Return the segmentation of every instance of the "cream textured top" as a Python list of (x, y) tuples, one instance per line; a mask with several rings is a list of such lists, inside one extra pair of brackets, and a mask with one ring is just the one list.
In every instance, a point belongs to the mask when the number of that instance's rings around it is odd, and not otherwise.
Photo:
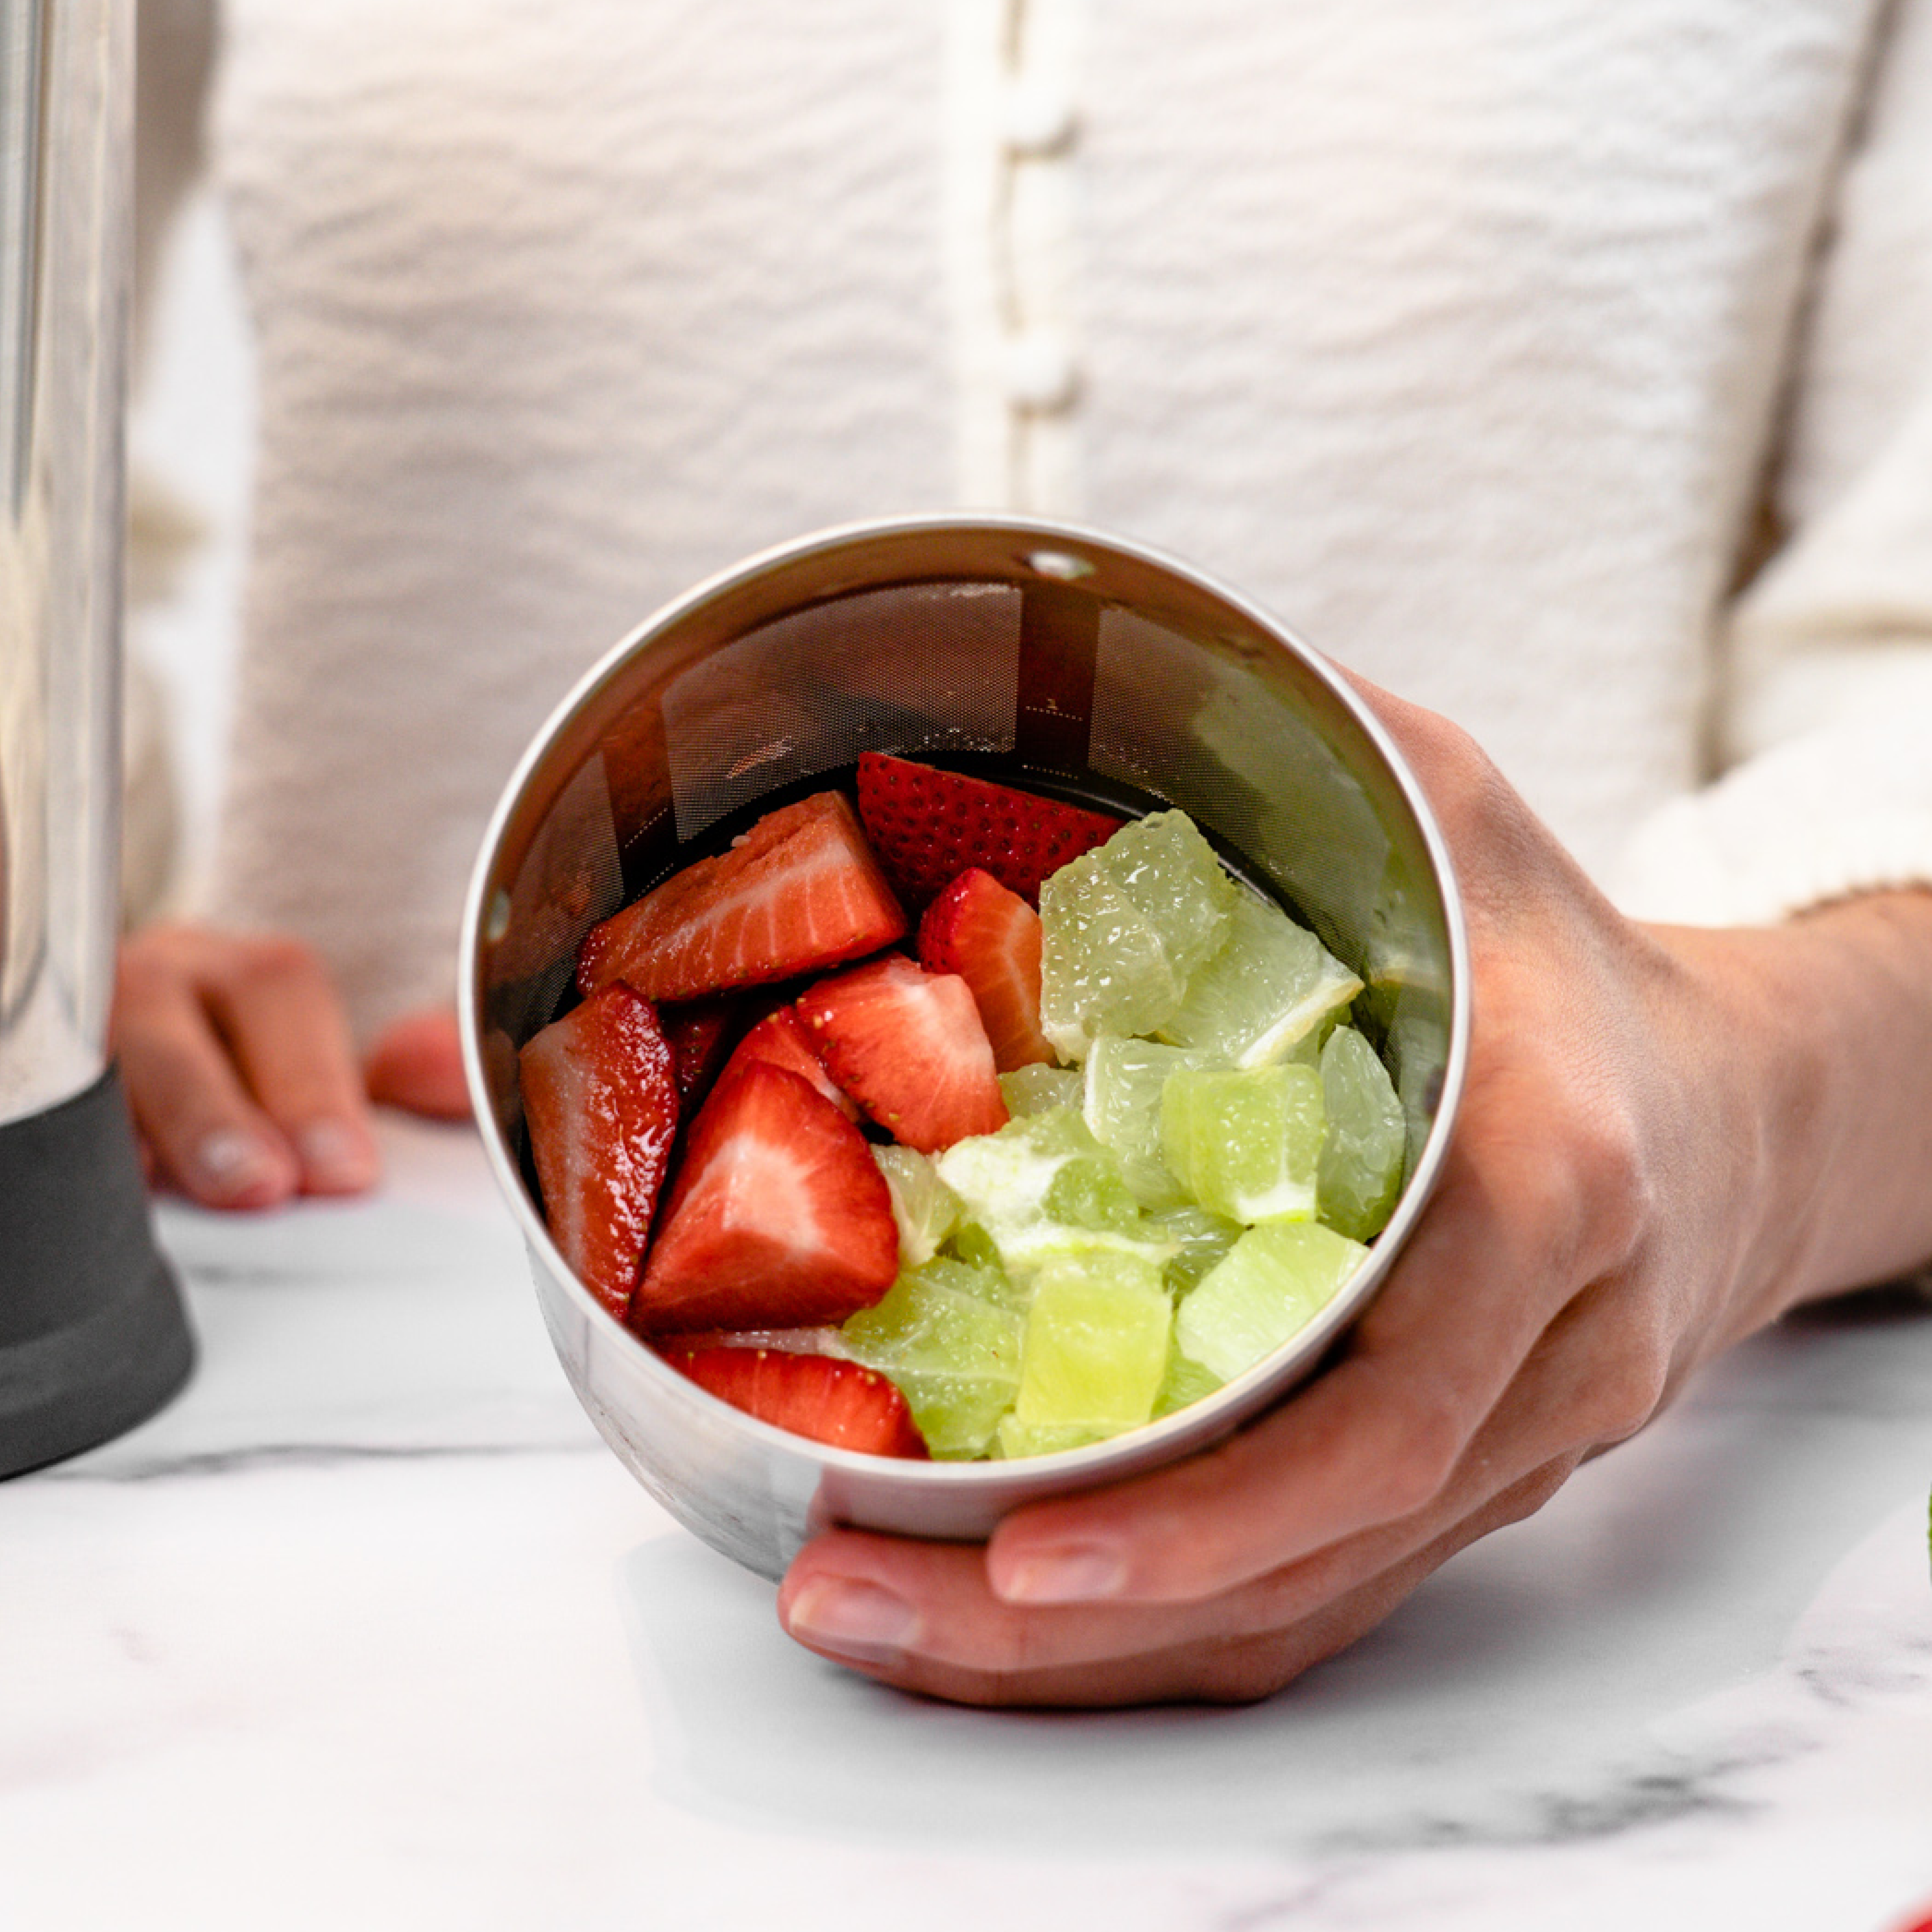
[[(338, 963), (362, 1024), (450, 990), (458, 906), (484, 818), (526, 738), (582, 668), (658, 602), (746, 552), (845, 518), (967, 505), (1064, 513), (1156, 542), (1237, 583), (1333, 656), (1468, 726), (1585, 863), (1635, 911), (1712, 922), (1763, 920), (1847, 890), (1932, 878), (1932, 0), (233, 0), (214, 130), (258, 328), (261, 390), (258, 503), (234, 784), (213, 911), (304, 930)], [(1768, 503), (1781, 536), (1772, 561), (1734, 596)]]

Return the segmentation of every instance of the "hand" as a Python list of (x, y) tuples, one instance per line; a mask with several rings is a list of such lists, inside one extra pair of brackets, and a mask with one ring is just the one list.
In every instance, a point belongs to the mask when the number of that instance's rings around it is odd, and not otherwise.
[(209, 1207), (252, 1209), (274, 1205), (296, 1195), (353, 1195), (375, 1184), (380, 1163), (370, 1113), (371, 1100), (446, 1119), (467, 1116), (454, 1014), (439, 1011), (408, 1015), (381, 1035), (360, 1066), (342, 1003), (321, 961), (302, 943), (284, 936), (238, 934), (172, 922), (145, 928), (122, 945), (110, 1033), (152, 1179)]
[(1643, 929), (1616, 914), (1465, 736), (1431, 715), (1364, 689), (1415, 769), (1444, 827), (1464, 888), (1472, 945), (1474, 1021), (1466, 1092), (1438, 1193), (1338, 1362), (1297, 1396), (1219, 1448), (1143, 1478), (1016, 1511), (982, 1549), (833, 1531), (800, 1553), (781, 1590), (780, 1617), (801, 1643), (885, 1682), (970, 1703), (1087, 1705), (1264, 1696), (1372, 1628), (1456, 1550), (1541, 1506), (1584, 1458), (1641, 1429), (1700, 1363), (1805, 1296), (1880, 1278), (1932, 1250), (1932, 893), (1858, 901), (1774, 932)]

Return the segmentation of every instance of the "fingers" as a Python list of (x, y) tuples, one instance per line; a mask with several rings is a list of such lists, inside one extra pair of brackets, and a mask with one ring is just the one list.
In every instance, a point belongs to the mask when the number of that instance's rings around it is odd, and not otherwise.
[(471, 1114), (456, 1016), (449, 1009), (426, 1009), (404, 1016), (379, 1034), (364, 1064), (367, 1092), (372, 1101), (442, 1120), (467, 1120)]
[(374, 1184), (380, 1165), (345, 1017), (329, 980), (314, 955), (296, 942), (181, 926), (151, 928), (123, 946), (110, 1032), (139, 1131), (151, 1151), (158, 1178), (210, 1207), (254, 1208), (272, 1205), (293, 1195), (358, 1192)]
[(1480, 1536), (1533, 1511), (1569, 1471), (1538, 1472), (1396, 1562), (1316, 1598), (1304, 1612), (1286, 1615), (1258, 1588), (1213, 1604), (1018, 1609), (992, 1594), (977, 1547), (915, 1544), (846, 1531), (817, 1540), (798, 1558), (779, 1593), (779, 1617), (790, 1636), (819, 1654), (898, 1688), (965, 1703), (1008, 1706), (1095, 1706), (1188, 1701), (1245, 1702), (1268, 1695), (1378, 1624), (1450, 1556)]
[(152, 959), (131, 962), (124, 957), (116, 993), (112, 1043), (136, 1125), (148, 1155), (151, 1179), (212, 1208), (257, 1208), (273, 1205), (295, 1193), (302, 1182), (299, 1162), (286, 1138), (246, 1089), (194, 982), (168, 963)]
[(360, 1192), (376, 1179), (378, 1159), (346, 1013), (319, 958), (298, 941), (275, 938), (227, 941), (204, 972), (200, 985), (215, 1024), (235, 1056), (247, 1085), (297, 1154), (304, 1192), (326, 1194)]
[(1031, 1604), (1012, 1600), (979, 1550), (838, 1532), (803, 1552), (787, 1579), (779, 1608), (788, 1630), (808, 1648), (902, 1687), (974, 1702), (1089, 1702), (1264, 1695), (1366, 1628), (1448, 1555), (1481, 1534), (1540, 1508), (1592, 1448), (1634, 1434), (1661, 1402), (1672, 1366), (1663, 1323), (1652, 1334), (1625, 1321), (1616, 1285), (1606, 1283), (1576, 1298), (1539, 1342), (1516, 1379), (1472, 1438), (1438, 1493), (1408, 1516), (1373, 1526), (1210, 1598)]

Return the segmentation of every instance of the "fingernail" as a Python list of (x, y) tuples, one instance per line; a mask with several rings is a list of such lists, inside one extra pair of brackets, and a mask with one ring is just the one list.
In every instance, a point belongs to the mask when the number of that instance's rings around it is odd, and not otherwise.
[(863, 1663), (884, 1664), (896, 1660), (913, 1642), (919, 1622), (913, 1606), (894, 1592), (871, 1582), (824, 1578), (806, 1584), (791, 1601), (786, 1625), (794, 1636), (810, 1645)]
[(216, 1195), (232, 1197), (255, 1190), (278, 1178), (278, 1163), (274, 1150), (255, 1136), (240, 1129), (219, 1129), (205, 1136), (195, 1149), (195, 1162), (208, 1190)]
[(379, 1162), (376, 1150), (368, 1136), (346, 1123), (323, 1120), (309, 1124), (299, 1135), (297, 1143), (307, 1186), (314, 1190), (352, 1191), (369, 1186), (377, 1177)]
[(1126, 1582), (1126, 1568), (1118, 1551), (1102, 1544), (1082, 1544), (1041, 1548), (1009, 1558), (999, 1564), (994, 1585), (999, 1595), (1009, 1601), (1036, 1604), (1060, 1604), (1088, 1601), (1118, 1596)]

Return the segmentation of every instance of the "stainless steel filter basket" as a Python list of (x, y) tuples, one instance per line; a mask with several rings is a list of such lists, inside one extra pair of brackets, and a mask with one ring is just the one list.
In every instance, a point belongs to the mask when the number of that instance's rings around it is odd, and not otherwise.
[[(1384, 733), (1330, 668), (1250, 604), (1171, 560), (1093, 532), (1030, 520), (974, 518), (885, 522), (834, 530), (753, 559), (659, 611), (602, 660), (555, 712), (513, 775), (485, 838), (464, 923), (460, 994), (468, 1078), (491, 1161), (528, 1245), (542, 1312), (567, 1376), (602, 1434), (650, 1492), (704, 1539), (754, 1570), (776, 1578), (808, 1536), (831, 1522), (937, 1538), (978, 1539), (1018, 1504), (1142, 1472), (1223, 1438), (1304, 1380), (1374, 1294), (1421, 1210), (1442, 1160), (1460, 1085), (1468, 1028), (1466, 938), (1446, 850), (1420, 790)], [(905, 754), (1129, 814), (1174, 804), (1190, 813), (1248, 881), (1276, 895), (1364, 979), (1358, 1018), (1384, 1050), (1409, 1120), (1408, 1177), (1393, 1220), (1353, 1282), (1301, 1336), (1210, 1399), (1127, 1436), (1038, 1460), (970, 1463), (902, 1462), (824, 1448), (730, 1410), (666, 1365), (601, 1308), (562, 1262), (525, 1176), (516, 1051), (556, 1012), (589, 926), (774, 804), (840, 782), (866, 749)]]

